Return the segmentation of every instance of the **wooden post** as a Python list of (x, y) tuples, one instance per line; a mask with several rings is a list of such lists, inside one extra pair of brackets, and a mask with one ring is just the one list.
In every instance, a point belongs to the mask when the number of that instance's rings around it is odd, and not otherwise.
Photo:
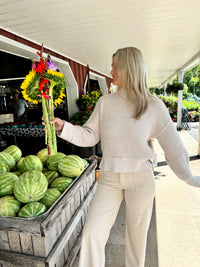
[(90, 68), (89, 70), (89, 65), (87, 65), (87, 76), (88, 78), (86, 90), (89, 94), (91, 90), (90, 85), (90, 77), (89, 72)]

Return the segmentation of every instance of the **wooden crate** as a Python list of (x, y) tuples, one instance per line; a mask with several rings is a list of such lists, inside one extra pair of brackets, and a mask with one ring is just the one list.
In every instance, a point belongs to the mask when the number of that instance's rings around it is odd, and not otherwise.
[(78, 245), (79, 247), (80, 236), (85, 220), (90, 202), (96, 190), (97, 184), (95, 177), (96, 160), (94, 160), (89, 165), (82, 175), (77, 180), (70, 189), (69, 191), (63, 194), (55, 206), (44, 214), (32, 219), (28, 219), (7, 217), (0, 217), (0, 267), (29, 266), (46, 266), (61, 267), (65, 265), (70, 266), (73, 256), (77, 251)]

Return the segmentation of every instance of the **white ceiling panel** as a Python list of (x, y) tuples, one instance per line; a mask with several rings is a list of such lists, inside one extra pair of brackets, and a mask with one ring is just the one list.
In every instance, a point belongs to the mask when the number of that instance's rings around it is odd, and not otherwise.
[(112, 54), (119, 48), (127, 46), (137, 46), (142, 52), (146, 61), (149, 72), (149, 86), (158, 86), (168, 79), (172, 75), (181, 67), (200, 51), (200, 0), (125, 0), (121, 1), (117, 0), (54, 0), (0, 0), (0, 24), (3, 29), (7, 30), (39, 44), (43, 43), (48, 48), (84, 64), (89, 64), (90, 67), (107, 75), (109, 75)]

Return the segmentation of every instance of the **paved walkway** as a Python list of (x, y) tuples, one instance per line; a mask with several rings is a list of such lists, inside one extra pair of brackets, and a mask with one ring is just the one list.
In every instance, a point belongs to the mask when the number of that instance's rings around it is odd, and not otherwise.
[[(155, 168), (156, 182), (156, 195), (154, 208), (150, 227), (148, 237), (146, 259), (145, 267), (200, 267), (200, 189), (189, 186), (176, 177), (169, 167), (165, 164), (165, 160), (163, 152), (156, 140), (154, 143), (155, 151), (157, 155), (158, 167)], [(112, 229), (106, 248), (106, 267), (124, 267), (124, 244), (125, 222), (125, 203), (123, 202), (120, 208), (117, 219)], [(188, 151), (191, 158), (190, 165), (194, 175), (200, 175), (200, 160), (197, 156), (197, 142), (187, 131), (180, 131), (179, 133)], [(78, 267), (78, 256), (73, 266), (74, 267)]]

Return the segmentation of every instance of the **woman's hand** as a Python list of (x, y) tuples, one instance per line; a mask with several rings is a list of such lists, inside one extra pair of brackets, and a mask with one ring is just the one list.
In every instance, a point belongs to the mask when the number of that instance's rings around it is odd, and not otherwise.
[(55, 126), (56, 131), (62, 131), (64, 125), (64, 121), (62, 119), (55, 117), (51, 122), (50, 120), (50, 124), (54, 124)]
[[(56, 117), (51, 121), (50, 120), (50, 124), (54, 124), (55, 126), (55, 130), (58, 131), (62, 131), (64, 125), (64, 121)], [(45, 126), (44, 118), (42, 116), (42, 124)], [(45, 128), (44, 126), (44, 130), (45, 132)]]

